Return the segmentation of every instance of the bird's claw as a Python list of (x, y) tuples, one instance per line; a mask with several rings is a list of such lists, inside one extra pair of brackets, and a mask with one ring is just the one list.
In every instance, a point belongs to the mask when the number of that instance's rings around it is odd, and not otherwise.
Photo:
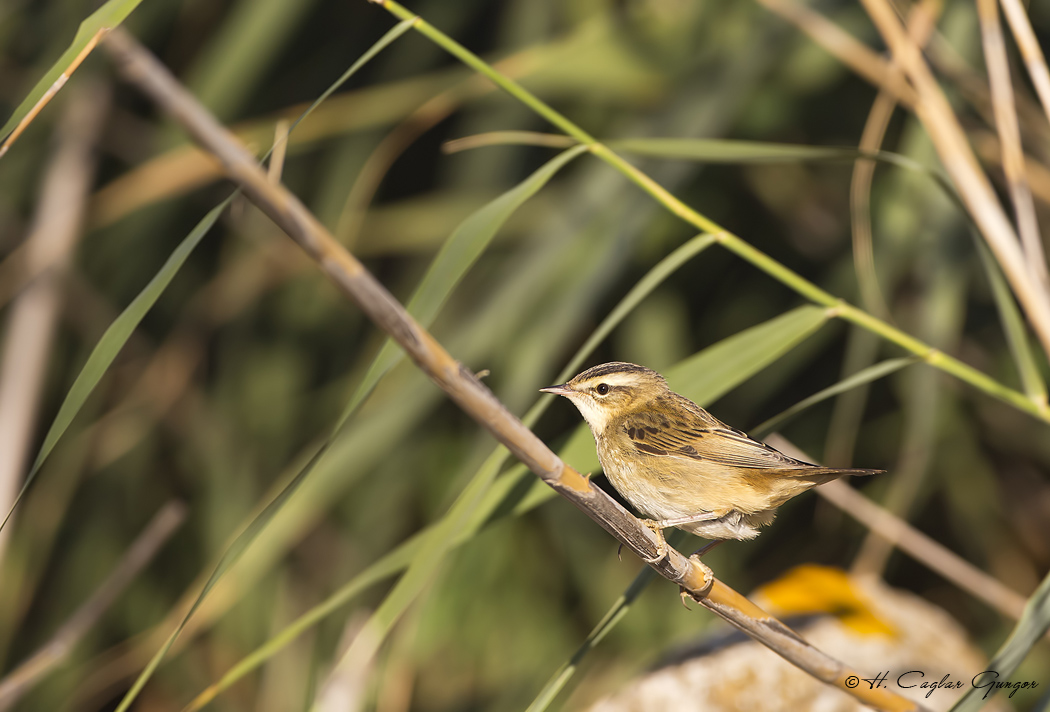
[(689, 558), (689, 560), (698, 566), (704, 574), (704, 578), (705, 586), (715, 579), (714, 574), (712, 569), (701, 560), (699, 553), (694, 553)]
[(699, 590), (700, 596), (688, 590), (684, 586), (680, 586), (680, 595), (682, 599), (683, 605), (685, 605), (686, 596), (698, 602), (699, 602), (701, 597), (705, 596), (712, 586), (715, 580), (713, 570), (701, 560), (700, 556), (708, 546), (703, 549), (690, 555), (689, 560), (699, 568), (703, 575), (703, 585)]
[(643, 522), (655, 535), (657, 539), (657, 556), (653, 558), (644, 557), (645, 562), (651, 565), (659, 563), (668, 557), (668, 547), (659, 523), (653, 520), (643, 520)]

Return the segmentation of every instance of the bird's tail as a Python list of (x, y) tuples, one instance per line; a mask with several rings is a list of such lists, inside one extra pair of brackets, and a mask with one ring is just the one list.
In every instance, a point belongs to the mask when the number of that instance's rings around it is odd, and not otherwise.
[(828, 468), (831, 472), (835, 473), (839, 476), (868, 476), (885, 473), (885, 470), (875, 469), (834, 469)]
[(846, 476), (869, 476), (884, 473), (886, 470), (870, 469), (845, 469), (813, 466), (797, 470), (797, 476), (801, 479), (810, 481), (817, 485)]

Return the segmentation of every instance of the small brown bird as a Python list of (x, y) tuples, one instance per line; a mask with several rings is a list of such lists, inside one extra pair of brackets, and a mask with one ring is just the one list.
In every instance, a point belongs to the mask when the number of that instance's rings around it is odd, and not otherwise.
[(653, 370), (630, 363), (614, 362), (591, 367), (565, 384), (540, 389), (569, 398), (591, 427), (602, 468), (615, 489), (640, 513), (652, 519), (646, 522), (662, 540), (662, 529), (675, 526), (711, 540), (749, 540), (759, 535), (759, 527), (772, 523), (777, 508), (791, 498), (815, 486), (845, 475), (873, 475), (882, 470), (828, 468), (798, 461), (726, 425), (688, 399), (670, 390), (664, 378)]

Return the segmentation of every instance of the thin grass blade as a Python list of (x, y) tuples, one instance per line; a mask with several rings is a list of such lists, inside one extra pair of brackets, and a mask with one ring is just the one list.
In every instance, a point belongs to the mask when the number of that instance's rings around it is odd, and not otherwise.
[(299, 124), (336, 91), (362, 67), (392, 42), (410, 29), (415, 20), (409, 19), (399, 23), (385, 34), (356, 61), (304, 111), (291, 125), (288, 132), (289, 135)]
[[(432, 531), (423, 538), (422, 548), (417, 552), (407, 570), (369, 619), (365, 626), (336, 665), (336, 670), (348, 665), (358, 665), (373, 658), (393, 627), (427, 586), (433, 582), (449, 550), (457, 545), (457, 535), (465, 530), (471, 516), (477, 509), (486, 491), (498, 473), (506, 454), (501, 447), (492, 453), (457, 498), (446, 515), (433, 526)], [(315, 709), (326, 709), (327, 706), (315, 704)], [(323, 689), (318, 701), (324, 698)], [(333, 678), (339, 674), (333, 671)]]
[(525, 712), (542, 712), (546, 710), (571, 679), (584, 659), (619, 622), (628, 612), (632, 604), (656, 576), (655, 570), (646, 565), (610, 608), (571, 657), (552, 676)]
[(842, 380), (806, 398), (755, 427), (752, 431), (753, 435), (760, 436), (765, 435), (794, 415), (818, 403), (889, 375), (907, 366), (920, 362), (917, 357), (903, 357), (883, 361), (861, 370)]
[[(548, 162), (519, 184), (490, 202), (471, 215), (459, 225), (442, 247), (407, 306), (407, 310), (422, 326), (429, 327), (452, 291), (490, 243), (507, 219), (526, 201), (542, 188), (568, 162), (586, 151), (585, 146), (577, 146), (563, 152)], [(404, 354), (392, 339), (387, 339), (339, 419), (338, 430), (368, 396), (384, 375), (401, 360)]]
[[(715, 243), (715, 237), (709, 234), (699, 234), (680, 246), (651, 269), (642, 279), (638, 281), (595, 330), (559, 375), (555, 382), (563, 382), (573, 376), (591, 353), (636, 306), (668, 277), (676, 271), (684, 264)], [(554, 396), (540, 400), (538, 406), (553, 402)], [(530, 424), (528, 415), (522, 422)], [(535, 417), (539, 415), (541, 408)]]
[[(413, 537), (354, 577), (326, 600), (309, 610), (248, 656), (186, 706), (185, 712), (196, 710), (269, 659), (293, 639), (329, 615), (373, 583), (403, 570), (411, 560), (430, 558), (438, 547), (455, 547), (468, 540), (486, 524), (506, 516), (517, 516), (556, 496), (554, 492), (519, 463), (493, 482), (477, 501), (465, 490), (459, 501), (476, 501), (464, 523), (451, 533), (439, 528), (453, 513)], [(828, 320), (827, 310), (811, 306), (803, 306), (723, 340), (673, 368), (675, 387), (704, 405), (768, 365), (820, 328)], [(655, 266), (617, 306), (595, 332), (607, 333), (627, 315), (632, 307), (679, 266), (709, 245), (708, 236), (698, 236)], [(585, 472), (599, 468), (590, 430), (581, 425), (559, 451), (559, 457)], [(421, 572), (388, 607), (376, 610), (378, 631), (386, 631), (412, 599), (402, 594), (421, 590), (430, 572)], [(487, 480), (509, 456), (500, 446), (474, 476), (467, 490), (479, 480)], [(589, 340), (564, 371), (571, 374), (596, 344)], [(533, 422), (551, 400), (543, 397), (524, 420)], [(426, 548), (425, 541), (438, 539), (436, 546)]]
[(998, 264), (983, 240), (976, 239), (977, 250), (991, 285), (994, 299), (1011, 354), (1020, 374), (1023, 390), (1030, 399), (1044, 407), (1047, 402), (1047, 388), (1036, 362), (1027, 333), (1024, 321)]
[(724, 139), (678, 138), (634, 138), (609, 141), (607, 145), (614, 150), (660, 158), (687, 160), (696, 160), (713, 163), (756, 163), (818, 161), (835, 161), (850, 162), (863, 157), (876, 158), (877, 154), (870, 155), (854, 148), (840, 147), (824, 147)]
[[(602, 142), (614, 151), (659, 158), (733, 164), (751, 163), (762, 164), (805, 161), (852, 163), (861, 157), (923, 172), (933, 172), (929, 168), (906, 156), (888, 151), (866, 151), (851, 147), (817, 146), (728, 139), (650, 137), (641, 138), (614, 139)], [(575, 139), (563, 135), (525, 131), (493, 131), (464, 137), (444, 143), (443, 149), (447, 153), (499, 145), (528, 145), (558, 147), (573, 145)]]
[(73, 40), (69, 46), (37, 83), (8, 119), (0, 130), (0, 137), (6, 137), (30, 112), (51, 89), (67, 69), (95, 39), (100, 29), (111, 29), (120, 25), (142, 0), (109, 0), (81, 23)]
[[(575, 146), (552, 159), (522, 182), (469, 216), (453, 233), (445, 243), (407, 305), (407, 309), (424, 328), (434, 320), (454, 288), (491, 242), (500, 228), (519, 207), (549, 182), (552, 177), (572, 159), (586, 152), (586, 146)], [(426, 537), (421, 551), (417, 553), (406, 572), (372, 615), (362, 632), (344, 654), (337, 667), (372, 658), (394, 625), (423, 590), (433, 579), (458, 533), (464, 529), (469, 517), (498, 473), (508, 453), (501, 448), (493, 452), (457, 498), (447, 514), (436, 524), (434, 533)], [(387, 339), (344, 411), (336, 427), (339, 431), (383, 377), (404, 355), (393, 339)]]
[(1023, 613), (1007, 640), (997, 652), (986, 668), (987, 672), (974, 679), (972, 688), (951, 708), (951, 712), (975, 712), (983, 707), (995, 692), (994, 682), (1005, 683), (1026, 657), (1031, 649), (1050, 629), (1050, 574), (1048, 574), (1028, 600)]
[[(216, 682), (203, 691), (185, 708), (186, 712), (200, 709), (220, 693), (265, 662), (296, 637), (336, 610), (373, 583), (402, 571), (417, 557), (424, 542), (438, 532), (439, 522), (418, 533), (357, 575), (327, 599), (305, 613), (233, 667)], [(698, 235), (682, 245), (658, 263), (632, 288), (603, 321), (563, 370), (560, 378), (564, 380), (574, 373), (593, 350), (638, 304), (671, 274), (714, 242), (714, 236)], [(526, 510), (520, 505), (527, 500), (530, 509), (546, 499), (524, 499), (534, 484), (527, 470), (521, 465), (494, 481), (484, 494), (480, 504), (474, 508), (467, 523), (451, 534), (454, 547), (468, 540), (487, 523), (503, 516), (516, 516)], [(498, 471), (509, 456), (505, 448), (498, 447), (472, 479), (471, 484), (480, 478), (490, 478), (492, 470)], [(522, 420), (531, 427), (553, 400), (547, 397), (541, 397)], [(542, 491), (550, 493), (549, 488), (543, 486)]]
[(160, 297), (194, 249), (213, 226), (219, 216), (232, 200), (232, 196), (210, 211), (184, 239), (149, 283), (109, 327), (96, 345), (66, 396), (48, 432), (22, 487), (0, 526), (0, 531), (5, 526), (46, 459), (140, 322)]
[(814, 333), (832, 317), (826, 308), (810, 305), (804, 305), (727, 338), (676, 365), (665, 374), (671, 388), (702, 405), (712, 402), (772, 363)]
[[(166, 642), (154, 656), (121, 701), (116, 712), (123, 712), (128, 709), (166, 655), (192, 616), (221, 577), (238, 559), (290, 498), (324, 455), (333, 441), (331, 435), (302, 469), (289, 483), (249, 524), (224, 553), (188, 611)], [(399, 24), (376, 43), (381, 48), (386, 46), (404, 31)], [(211, 212), (217, 216), (239, 191)], [(318, 105), (315, 101), (293, 125), (293, 127)], [(344, 83), (352, 72), (346, 72), (336, 83)], [(350, 68), (355, 70), (363, 66), (363, 62), (357, 62)], [(374, 57), (376, 53), (370, 50), (363, 56)], [(272, 147), (267, 156), (273, 151)]]
[(608, 141), (609, 147), (623, 152), (659, 158), (701, 161), (711, 163), (743, 164), (750, 163), (763, 164), (787, 162), (836, 162), (849, 163), (864, 158), (928, 176), (960, 210), (965, 217), (968, 213), (948, 177), (939, 169), (933, 168), (902, 154), (886, 151), (865, 151), (849, 147), (825, 147), (723, 139), (649, 138), (636, 138)]
[(166, 655), (204, 599), (225, 572), (244, 552), (260, 532), (293, 494), (301, 483), (325, 453), (327, 446), (327, 442), (317, 452), (286, 488), (282, 490), (233, 542), (226, 550), (191, 607), (173, 632), (151, 660), (122, 700), (116, 712), (124, 712), (128, 709)]

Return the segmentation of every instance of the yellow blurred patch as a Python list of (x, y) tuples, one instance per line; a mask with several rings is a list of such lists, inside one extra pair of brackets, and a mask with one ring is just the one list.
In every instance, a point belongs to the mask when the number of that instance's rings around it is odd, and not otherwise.
[(807, 564), (792, 569), (779, 579), (757, 589), (754, 594), (762, 599), (769, 612), (777, 616), (816, 614), (821, 613), (834, 616), (852, 631), (864, 635), (878, 634), (895, 637), (898, 631), (877, 616), (864, 596), (860, 594), (845, 571), (836, 568)]

